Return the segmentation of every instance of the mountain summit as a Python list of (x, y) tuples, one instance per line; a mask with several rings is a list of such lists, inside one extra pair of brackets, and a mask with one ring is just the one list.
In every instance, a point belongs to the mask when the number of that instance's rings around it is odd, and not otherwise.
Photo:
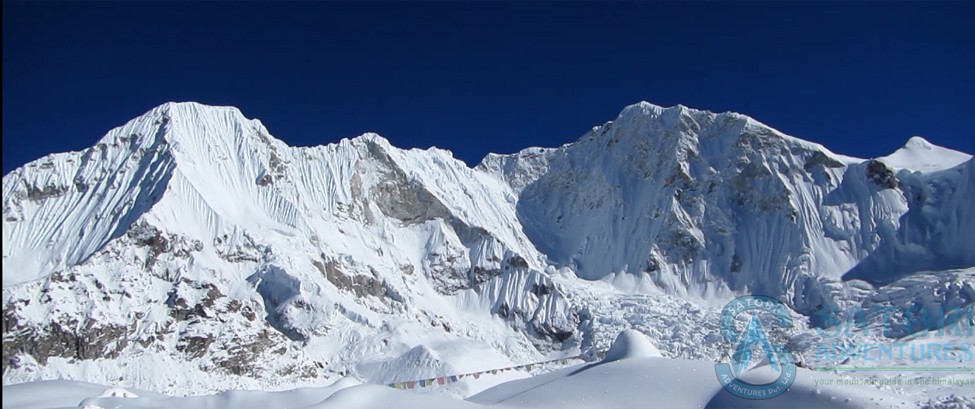
[(899, 169), (905, 169), (924, 172), (931, 172), (949, 169), (971, 160), (971, 155), (934, 145), (918, 135), (909, 139), (905, 146), (899, 149), (892, 154), (879, 159), (889, 166)]

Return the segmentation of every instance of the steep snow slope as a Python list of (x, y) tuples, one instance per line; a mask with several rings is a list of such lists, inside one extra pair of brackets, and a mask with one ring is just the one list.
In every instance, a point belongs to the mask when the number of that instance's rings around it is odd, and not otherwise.
[[(560, 148), (531, 148), (512, 155), (490, 155), (474, 170), (442, 150), (400, 150), (373, 133), (318, 147), (293, 148), (272, 137), (259, 121), (247, 119), (235, 108), (169, 102), (110, 132), (91, 149), (47, 156), (3, 176), (4, 384), (60, 377), (109, 384), (121, 378), (141, 388), (176, 394), (213, 392), (228, 388), (289, 389), (351, 374), (366, 381), (381, 383), (501, 367), (605, 349), (618, 331), (629, 327), (648, 335), (665, 357), (709, 360), (727, 349), (717, 332), (718, 307), (736, 294), (759, 293), (780, 297), (818, 326), (817, 313), (863, 304), (899, 285), (959, 280), (959, 294), (967, 294), (972, 277), (943, 270), (973, 266), (973, 160), (942, 169), (929, 166), (962, 158), (933, 146), (917, 160), (863, 160), (834, 154), (821, 146), (789, 137), (743, 115), (639, 104), (628, 107), (613, 121)], [(950, 303), (918, 289), (901, 302)], [(485, 386), (459, 385), (451, 394), (467, 395)], [(952, 309), (970, 307), (975, 299), (950, 300)]]

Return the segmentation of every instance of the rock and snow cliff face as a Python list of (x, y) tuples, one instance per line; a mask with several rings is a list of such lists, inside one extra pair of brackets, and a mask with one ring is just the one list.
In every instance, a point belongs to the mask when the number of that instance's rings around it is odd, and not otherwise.
[[(47, 156), (3, 176), (4, 383), (58, 376), (108, 383), (124, 377), (151, 389), (181, 393), (236, 387), (292, 386), (347, 372), (377, 383), (483, 367), (536, 359), (553, 350), (598, 347), (602, 327), (657, 322), (666, 302), (639, 301), (638, 292), (670, 297), (691, 322), (678, 333), (643, 327), (670, 356), (709, 356), (710, 349), (687, 349), (687, 336), (706, 338), (715, 321), (687, 303), (720, 303), (737, 294), (756, 293), (781, 297), (802, 314), (863, 300), (880, 287), (914, 273), (973, 266), (975, 167), (969, 155), (933, 146), (917, 137), (892, 156), (867, 161), (833, 154), (821, 146), (792, 138), (742, 115), (636, 104), (574, 143), (558, 148), (530, 148), (513, 155), (490, 155), (473, 170), (444, 150), (400, 150), (373, 133), (321, 147), (291, 148), (233, 108), (169, 102), (112, 131), (91, 149)], [(479, 350), (477, 363), (448, 351)], [(600, 315), (631, 306), (616, 322)], [(146, 373), (145, 365), (172, 369)]]
[(847, 279), (863, 279), (875, 285), (888, 283), (911, 272), (973, 266), (975, 262), (972, 232), (972, 168), (971, 155), (933, 146), (917, 136), (892, 156), (868, 161), (834, 154), (822, 146), (790, 137), (745, 116), (732, 113), (717, 114), (680, 107), (664, 108), (643, 102), (626, 108), (616, 120), (595, 128), (576, 142), (557, 149), (531, 149), (509, 156), (490, 155), (479, 167), (503, 178), (518, 195), (517, 214), (529, 238), (551, 262), (574, 269), (582, 278), (597, 279), (618, 272), (639, 274), (667, 293), (723, 300), (732, 294), (751, 293), (781, 297), (802, 312), (819, 307), (816, 297), (826, 283)]

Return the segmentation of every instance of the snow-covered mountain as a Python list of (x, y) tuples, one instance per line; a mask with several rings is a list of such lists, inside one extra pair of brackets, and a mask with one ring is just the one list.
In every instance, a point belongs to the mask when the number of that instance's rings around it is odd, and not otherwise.
[[(374, 133), (308, 149), (288, 146), (234, 108), (169, 102), (115, 129), (88, 150), (46, 156), (3, 177), (3, 384), (60, 377), (108, 384), (121, 378), (147, 389), (172, 393), (211, 392), (230, 387), (277, 388), (310, 385), (348, 374), (376, 383), (496, 367), (605, 348), (620, 328), (633, 327), (648, 335), (668, 358), (710, 359), (723, 353), (714, 309), (740, 293), (778, 296), (815, 325), (818, 311), (884, 303), (891, 286), (917, 282), (909, 297), (953, 309), (970, 308), (975, 300), (972, 272), (946, 271), (975, 266), (975, 165), (970, 155), (937, 147), (917, 137), (891, 156), (866, 160), (834, 154), (822, 146), (790, 137), (743, 115), (639, 103), (570, 144), (557, 148), (532, 148), (510, 155), (490, 155), (473, 169), (439, 149), (401, 150)], [(948, 283), (949, 296), (928, 283)]]
[(863, 160), (834, 154), (822, 146), (793, 138), (741, 114), (717, 114), (680, 107), (664, 108), (641, 102), (626, 108), (615, 121), (596, 128), (576, 142), (557, 149), (529, 149), (514, 155), (489, 157), (478, 167), (500, 176), (518, 193), (517, 213), (531, 241), (555, 264), (570, 266), (583, 278), (597, 279), (616, 272), (638, 273), (669, 293), (724, 300), (729, 294), (752, 293), (780, 297), (802, 310), (817, 306), (808, 296), (821, 291), (809, 288), (842, 278), (862, 278), (873, 284), (885, 284), (911, 272), (973, 266), (975, 259), (972, 233), (973, 163), (970, 155), (934, 146), (916, 136), (894, 155), (874, 160)]

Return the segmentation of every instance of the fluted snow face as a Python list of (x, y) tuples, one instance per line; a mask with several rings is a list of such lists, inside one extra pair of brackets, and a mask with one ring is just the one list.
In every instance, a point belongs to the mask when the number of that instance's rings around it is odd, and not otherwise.
[[(792, 138), (747, 117), (729, 113), (718, 114), (681, 107), (664, 108), (642, 103), (627, 107), (616, 120), (594, 129), (575, 143), (545, 152), (531, 149), (513, 155), (488, 157), (481, 166), (509, 183), (519, 195), (518, 214), (528, 236), (553, 263), (575, 269), (582, 278), (596, 279), (620, 272), (638, 274), (667, 292), (705, 298), (724, 298), (731, 294), (752, 293), (802, 299), (806, 281), (820, 279), (861, 278), (884, 284), (910, 272), (970, 266), (972, 252), (958, 248), (970, 236), (932, 218), (953, 217), (944, 207), (970, 206), (966, 195), (955, 189), (965, 189), (972, 156), (932, 146), (916, 137), (896, 154), (874, 162), (837, 155), (819, 145)], [(905, 197), (907, 190), (927, 192), (914, 198)], [(885, 161), (920, 170), (885, 167)], [(894, 266), (912, 258), (909, 269)], [(805, 300), (795, 299), (796, 306), (806, 309)], [(960, 210), (961, 217), (968, 218), (972, 210)], [(876, 253), (890, 252), (878, 260)], [(919, 209), (934, 206), (926, 213)], [(933, 215), (904, 217), (924, 213)]]
[[(441, 149), (402, 151), (375, 134), (324, 146), (295, 149), (272, 137), (259, 121), (246, 119), (237, 109), (173, 102), (157, 108), (106, 135), (96, 146), (82, 152), (51, 155), (4, 176), (4, 284), (5, 324), (28, 329), (4, 349), (5, 365), (15, 367), (9, 380), (65, 371), (57, 359), (117, 357), (158, 349), (171, 359), (192, 359), (230, 373), (233, 383), (267, 370), (288, 371), (290, 377), (312, 381), (314, 375), (353, 371), (370, 378), (369, 369), (356, 366), (364, 357), (395, 355), (413, 349), (416, 338), (401, 335), (426, 327), (431, 334), (418, 339), (462, 340), (515, 356), (539, 355), (529, 339), (572, 335), (576, 323), (568, 321), (568, 308), (545, 314), (561, 295), (556, 289), (528, 298), (516, 289), (538, 282), (543, 259), (522, 231), (516, 216), (514, 195), (506, 185), (487, 173), (474, 171)], [(54, 335), (63, 329), (91, 346), (91, 353), (63, 349)], [(183, 390), (195, 390), (193, 377), (151, 380), (157, 384), (176, 383)], [(120, 344), (91, 334), (98, 332), (129, 339)], [(549, 335), (524, 330), (533, 326), (550, 331)], [(504, 305), (504, 320), (492, 315)], [(118, 371), (100, 370), (107, 378)]]
[(96, 145), (83, 151), (50, 155), (15, 170), (3, 178), (4, 225), (3, 230), (3, 286), (41, 278), (56, 270), (80, 263), (111, 240), (124, 234), (132, 223), (161, 197), (172, 175), (175, 165), (164, 135), (167, 124), (161, 122), (163, 106), (110, 132)]
[[(400, 150), (374, 133), (317, 147), (289, 147), (235, 108), (169, 102), (112, 131), (86, 151), (49, 155), (3, 177), (4, 383), (58, 376), (107, 383), (120, 377), (139, 380), (145, 388), (184, 394), (220, 389), (293, 386), (350, 373), (373, 382), (390, 382), (432, 371), (463, 371), (533, 361), (552, 351), (604, 349), (622, 327), (640, 328), (666, 356), (711, 359), (721, 348), (707, 336), (717, 329), (709, 307), (741, 293), (777, 295), (801, 313), (863, 301), (886, 284), (918, 271), (975, 266), (970, 245), (975, 219), (970, 205), (975, 186), (971, 157), (914, 139), (899, 153), (872, 162), (834, 154), (821, 146), (789, 137), (743, 115), (639, 104), (628, 107), (615, 120), (560, 148), (530, 148), (512, 155), (490, 155), (473, 170), (444, 150)], [(449, 352), (458, 349), (484, 351), (478, 363)], [(172, 369), (145, 376), (135, 368), (150, 363)], [(853, 292), (843, 279), (861, 280)], [(687, 323), (672, 334), (674, 320)]]

